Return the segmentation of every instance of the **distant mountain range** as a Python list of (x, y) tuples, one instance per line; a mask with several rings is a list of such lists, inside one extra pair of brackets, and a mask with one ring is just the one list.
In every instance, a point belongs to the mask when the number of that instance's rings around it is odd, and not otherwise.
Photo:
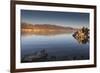
[(59, 26), (54, 24), (34, 24), (22, 23), (21, 25), (21, 29), (22, 33), (33, 33), (38, 34), (36, 33), (41, 34), (45, 34), (49, 33), (47, 34), (56, 33), (62, 33), (71, 32), (75, 32), (77, 29), (78, 31), (78, 29), (70, 27)]
[(32, 24), (22, 23), (21, 26), (21, 28), (28, 29), (63, 29), (72, 30), (76, 30), (76, 28), (68, 27), (61, 26), (50, 24)]

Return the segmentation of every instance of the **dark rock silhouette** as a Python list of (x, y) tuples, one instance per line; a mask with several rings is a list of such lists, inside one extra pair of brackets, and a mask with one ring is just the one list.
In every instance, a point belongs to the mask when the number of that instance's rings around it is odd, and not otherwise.
[(89, 29), (84, 27), (80, 29), (73, 34), (73, 36), (76, 40), (77, 38), (77, 41), (81, 44), (86, 44), (89, 40)]
[(32, 62), (41, 60), (46, 59), (48, 55), (45, 49), (43, 49), (38, 52), (34, 52), (33, 54), (27, 55), (23, 57), (22, 62)]

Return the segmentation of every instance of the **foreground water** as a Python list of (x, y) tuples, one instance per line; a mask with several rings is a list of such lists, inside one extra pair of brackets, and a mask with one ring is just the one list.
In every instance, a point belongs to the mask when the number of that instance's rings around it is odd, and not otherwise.
[[(80, 44), (72, 35), (72, 33), (62, 33), (64, 34), (48, 35), (38, 35), (32, 34), (22, 35), (21, 40), (21, 62), (39, 62), (43, 61), (41, 62), (46, 61), (57, 61), (72, 60), (84, 60), (89, 59), (89, 42), (88, 42), (84, 44)], [(26, 58), (31, 55), (32, 57), (32, 55), (36, 55), (37, 53), (46, 53), (47, 56), (45, 57), (43, 57), (36, 59), (36, 57), (31, 60), (32, 61), (28, 60), (30, 61), (26, 60), (22, 58)], [(43, 54), (39, 54), (41, 55)], [(34, 60), (35, 59), (37, 60)]]

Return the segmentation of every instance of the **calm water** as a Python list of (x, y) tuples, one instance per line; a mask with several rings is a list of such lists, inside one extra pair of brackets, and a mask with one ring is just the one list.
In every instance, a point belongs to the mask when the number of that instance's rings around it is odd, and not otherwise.
[[(33, 35), (35, 34), (31, 35), (22, 35), (21, 40), (21, 59), (27, 55), (34, 54), (35, 52), (39, 52), (44, 49), (48, 55), (48, 57), (47, 58), (42, 60), (42, 61), (56, 61), (71, 60), (84, 60), (89, 59), (89, 43), (83, 44), (79, 44), (77, 40), (72, 36), (72, 33), (69, 34), (67, 33), (63, 34), (53, 35)], [(40, 61), (41, 61), (41, 60), (37, 60)]]

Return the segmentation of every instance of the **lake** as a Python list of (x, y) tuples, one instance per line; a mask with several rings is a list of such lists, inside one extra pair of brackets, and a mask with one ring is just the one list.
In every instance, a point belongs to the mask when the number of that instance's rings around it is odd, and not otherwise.
[[(53, 61), (62, 61), (67, 60), (65, 61), (69, 60), (67, 61), (72, 60), (85, 60), (89, 59), (89, 42), (88, 42), (84, 44), (77, 42), (79, 41), (75, 39), (72, 35), (74, 33), (61, 33), (63, 34), (43, 35), (38, 35), (32, 34), (22, 35), (21, 38), (21, 62), (38, 62)], [(45, 53), (47, 54), (42, 56), (40, 55), (45, 54)]]

